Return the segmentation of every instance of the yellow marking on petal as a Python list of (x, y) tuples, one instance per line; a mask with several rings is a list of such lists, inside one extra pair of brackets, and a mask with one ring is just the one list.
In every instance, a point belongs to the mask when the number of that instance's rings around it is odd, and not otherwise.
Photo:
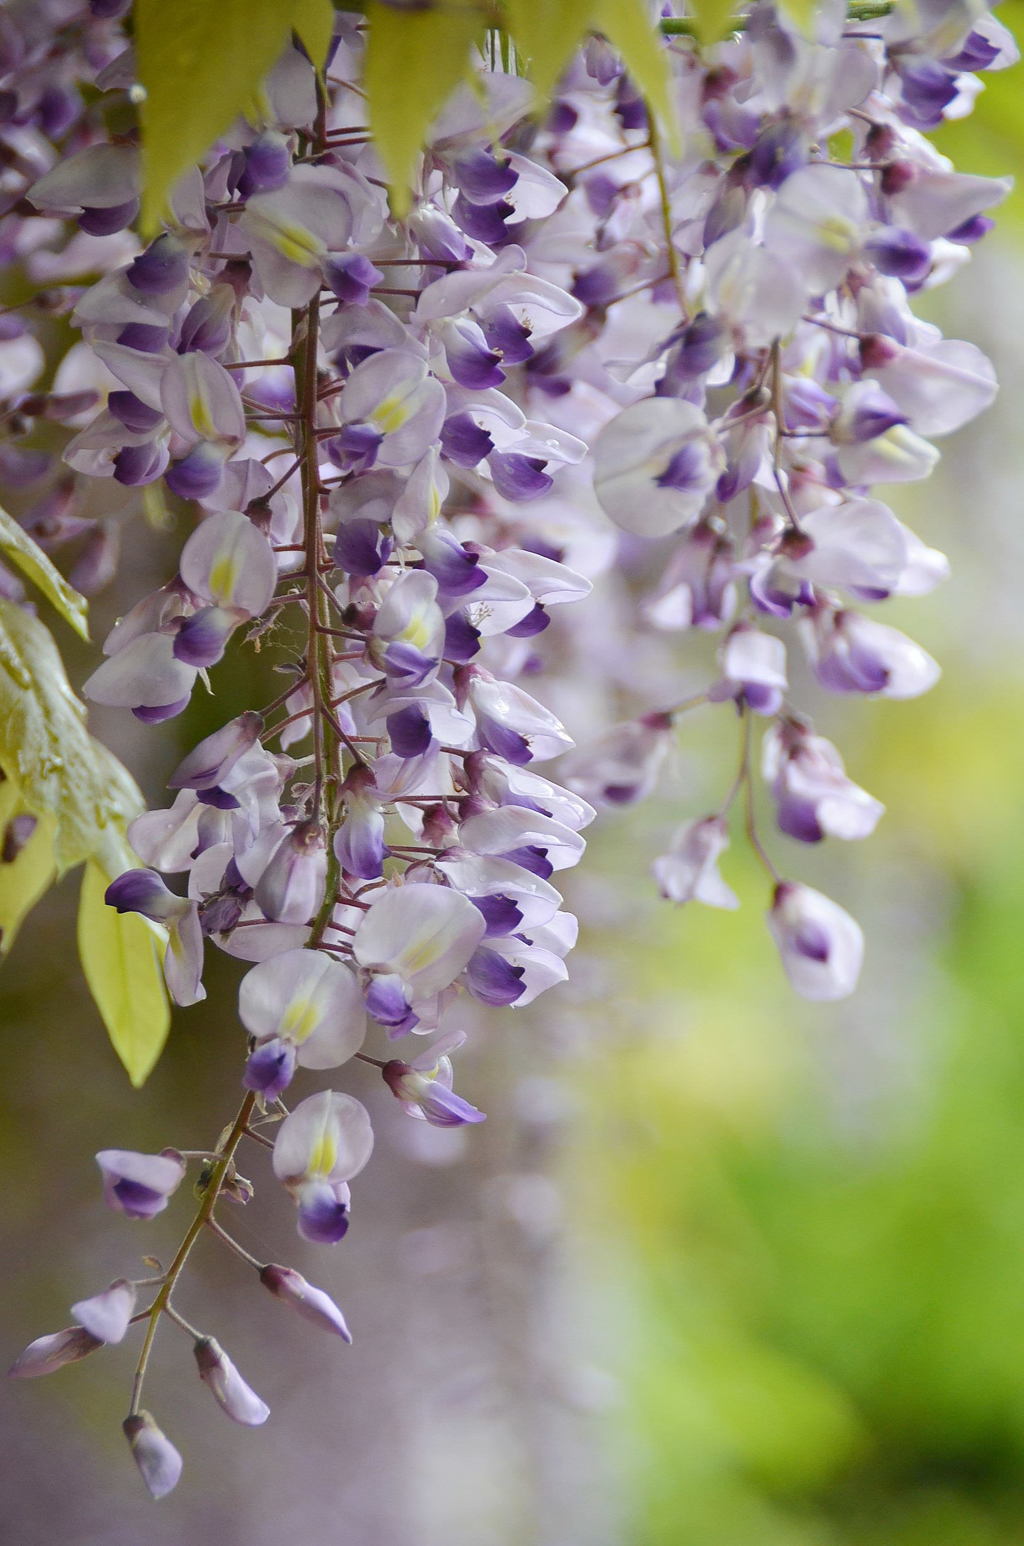
[(322, 241), (309, 229), (297, 223), (285, 219), (276, 212), (249, 210), (250, 218), (254, 220), (260, 236), (276, 249), (285, 260), (306, 268), (315, 267), (327, 250)]
[(854, 248), (856, 232), (853, 224), (837, 215), (832, 215), (814, 225), (815, 233), (823, 246), (837, 253), (845, 254)]
[(401, 966), (403, 971), (410, 974), (418, 972), (431, 965), (438, 959), (441, 952), (438, 947), (437, 935), (432, 934), (422, 938), (419, 942), (411, 941), (401, 953)]
[(310, 232), (304, 228), (293, 226), (286, 229), (279, 229), (274, 232), (273, 243), (278, 251), (286, 260), (308, 268), (315, 267), (326, 250), (322, 243)]
[(220, 604), (230, 604), (238, 576), (238, 564), (234, 554), (229, 552), (220, 555), (211, 566), (209, 577), (209, 588), (212, 599)]
[(202, 393), (198, 392), (189, 398), (189, 414), (197, 433), (205, 439), (209, 440), (218, 438), (216, 429), (210, 412), (209, 405)]
[(432, 631), (428, 619), (428, 615), (424, 610), (414, 614), (403, 629), (398, 637), (422, 652), (432, 639)]
[(282, 1019), (279, 1034), (297, 1045), (305, 1041), (316, 1028), (320, 1018), (316, 1005), (309, 998), (299, 998), (292, 1001)]
[(337, 1147), (333, 1133), (324, 1129), (311, 1152), (307, 1167), (307, 1176), (318, 1176), (329, 1177), (337, 1161)]
[(393, 433), (402, 427), (411, 415), (407, 400), (394, 394), (382, 400), (371, 417), (375, 427), (383, 434)]

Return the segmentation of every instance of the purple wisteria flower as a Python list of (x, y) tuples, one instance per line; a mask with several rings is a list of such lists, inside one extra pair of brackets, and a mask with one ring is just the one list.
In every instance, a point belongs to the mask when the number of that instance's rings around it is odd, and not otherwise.
[(294, 950), (282, 952), (253, 967), (242, 981), (239, 996), (239, 1016), (254, 1042), (243, 1080), (245, 1087), (260, 1091), (266, 1099), (276, 1098), (288, 1084), (297, 1065), (317, 1069), (335, 1068), (352, 1057), (361, 1045), (365, 1034), (365, 1006), (356, 976), (347, 965), (314, 951)]
[(695, 900), (710, 906), (732, 909), (739, 905), (739, 900), (718, 873), (717, 865), (720, 855), (728, 845), (728, 834), (725, 821), (720, 817), (711, 816), (686, 823), (673, 836), (668, 851), (654, 860), (652, 870), (662, 895), (677, 904)]
[(352, 1097), (328, 1090), (304, 1099), (282, 1123), (274, 1145), (273, 1171), (290, 1191), (299, 1209), (298, 1230), (308, 1240), (335, 1244), (348, 1230), (350, 1193), (347, 1184), (366, 1165), (373, 1148), (373, 1135), (366, 1109)]
[[(201, 1001), (207, 944), (247, 963), (239, 992), (243, 1094), (214, 1151), (198, 1151), (195, 1222), (257, 1271), (262, 1285), (313, 1323), (349, 1341), (339, 1307), (292, 1268), (258, 1263), (214, 1218), (220, 1200), (252, 1197), (234, 1151), (267, 1143), (307, 1241), (335, 1244), (350, 1227), (350, 1184), (371, 1158), (371, 1113), (346, 1091), (304, 1092), (309, 1072), (373, 1063), (408, 1114), (435, 1126), (475, 1126), (484, 1115), (455, 1092), (454, 1056), (483, 1013), (521, 1009), (566, 980), (579, 925), (563, 905), (560, 874), (581, 861), (591, 820), (683, 784), (677, 738), (684, 714), (738, 748), (723, 790), (695, 820), (685, 809), (652, 874), (666, 900), (737, 907), (717, 866), (741, 826), (771, 886), (767, 925), (794, 991), (811, 1000), (841, 999), (856, 986), (864, 944), (858, 924), (832, 900), (775, 870), (773, 843), (867, 838), (883, 812), (804, 711), (823, 695), (910, 699), (935, 685), (939, 664), (883, 617), (888, 598), (922, 596), (947, 577), (947, 561), (899, 519), (898, 486), (928, 477), (943, 441), (992, 403), (992, 367), (973, 341), (946, 338), (913, 308), (966, 264), (1011, 182), (959, 172), (928, 143), (930, 129), (969, 110), (981, 72), (1013, 63), (1015, 43), (981, 4), (898, 5), (865, 28), (830, 6), (806, 34), (771, 0), (753, 0), (739, 29), (719, 43), (653, 31), (679, 132), (662, 123), (610, 37), (590, 35), (566, 61), (549, 113), (536, 119), (530, 81), (494, 62), (441, 106), (408, 179), (408, 210), (389, 200), (367, 110), (365, 26), (338, 12), (326, 64), (289, 36), (251, 106), (171, 189), (162, 219), (140, 240), (137, 59), (121, 0), (35, 7), (29, 28), (0, 26), (0, 133), (6, 194), (0, 232), (20, 303), (0, 317), (0, 473), (15, 490), (19, 536), (90, 595), (129, 563), (155, 587), (113, 624), (83, 693), (152, 727), (196, 705), (201, 739), (168, 755), (170, 801), (134, 819), (105, 900), (148, 921), (176, 1004)], [(139, 1403), (151, 1340), (190, 1252), (139, 1285), (122, 1278), (72, 1306), (78, 1325), (31, 1343), (11, 1371), (20, 1378), (50, 1372), (148, 1323), (126, 1436), (153, 1497), (174, 1488), (182, 1458)], [(183, 1182), (187, 1155), (110, 1150), (98, 1154), (108, 1204), (134, 1220), (155, 1217)], [(212, 1336), (194, 1343), (200, 1375), (236, 1422), (260, 1425), (268, 1411)], [(15, 812), (0, 857), (11, 865), (35, 839), (37, 817)], [(382, 1061), (363, 1046), (428, 1033), (427, 1050)], [(261, 710), (234, 702), (235, 689), (270, 669)], [(5, 607), (32, 605), (14, 572), (0, 574)], [(760, 830), (763, 803), (774, 812), (781, 839)], [(159, 560), (140, 546), (159, 527)]]
[(863, 957), (864, 942), (861, 928), (840, 906), (811, 887), (783, 881), (775, 889), (772, 908), (768, 916), (768, 926), (777, 946), (790, 983), (801, 996), (813, 1000), (832, 1000), (848, 996), (855, 988)]
[(147, 1154), (121, 1150), (103, 1150), (95, 1156), (103, 1177), (105, 1199), (109, 1206), (133, 1219), (148, 1219), (163, 1211), (185, 1175), (185, 1162), (175, 1150), (165, 1150), (158, 1154)]
[(410, 1062), (392, 1059), (382, 1069), (383, 1078), (406, 1112), (435, 1126), (446, 1127), (477, 1123), (486, 1119), (485, 1115), (452, 1090), (453, 1070), (448, 1053), (455, 1050), (465, 1042), (465, 1033), (452, 1032), (440, 1038), (433, 1045)]

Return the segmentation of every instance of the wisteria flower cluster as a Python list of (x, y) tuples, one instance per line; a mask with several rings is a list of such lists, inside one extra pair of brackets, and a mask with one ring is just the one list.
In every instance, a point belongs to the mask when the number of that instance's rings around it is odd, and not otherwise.
[[(349, 1230), (352, 1184), (372, 1155), (371, 1114), (340, 1089), (291, 1096), (306, 1074), (368, 1061), (409, 1116), (443, 1127), (484, 1120), (453, 1087), (452, 1000), (520, 1008), (565, 979), (577, 922), (563, 907), (556, 873), (577, 864), (597, 808), (628, 806), (652, 791), (682, 712), (721, 703), (741, 725), (741, 769), (716, 811), (693, 814), (652, 867), (666, 899), (737, 906), (718, 869), (736, 806), (769, 877), (768, 925), (793, 988), (814, 1000), (851, 992), (864, 952), (860, 927), (837, 903), (777, 870), (755, 823), (753, 728), (780, 833), (801, 843), (869, 836), (883, 811), (789, 696), (789, 655), (801, 652), (824, 691), (909, 699), (933, 685), (939, 666), (875, 612), (888, 597), (924, 594), (945, 577), (946, 560), (902, 524), (871, 487), (927, 477), (946, 436), (993, 400), (994, 374), (979, 350), (914, 317), (912, 298), (960, 269), (1009, 183), (956, 172), (925, 134), (971, 104), (977, 73), (1017, 57), (1008, 32), (979, 5), (932, 0), (866, 21), (823, 5), (810, 39), (762, 0), (712, 49), (665, 23), (680, 148), (657, 125), (611, 45), (596, 35), (571, 63), (539, 121), (527, 80), (480, 62), (477, 89), (459, 88), (432, 127), (407, 216), (394, 217), (364, 113), (362, 19), (340, 13), (326, 77), (295, 44), (266, 80), (261, 115), (238, 123), (174, 189), (164, 229), (144, 246), (132, 232), (141, 195), (134, 57), (117, 0), (53, 0), (0, 15), (3, 242), (39, 284), (34, 311), (69, 315), (77, 337), (45, 390), (30, 306), (0, 317), (0, 378), (8, 408), (0, 471), (30, 498), (23, 525), (89, 594), (116, 570), (119, 525), (80, 513), (93, 479), (172, 495), (190, 530), (173, 573), (115, 624), (83, 692), (150, 725), (178, 716), (229, 649), (274, 651), (285, 689), (202, 739), (169, 774), (170, 804), (138, 817), (128, 835), (141, 864), (112, 882), (106, 900), (164, 930), (166, 985), (180, 1006), (201, 1001), (207, 943), (248, 964), (238, 995), (242, 1105), (210, 1154), (101, 1152), (106, 1201), (133, 1220), (162, 1213), (193, 1160), (200, 1166), (198, 1210), (167, 1273), (111, 1287), (73, 1306), (74, 1326), (30, 1345), (11, 1372), (40, 1375), (144, 1328), (126, 1433), (147, 1487), (157, 1497), (176, 1485), (182, 1460), (140, 1403), (150, 1349), (164, 1315), (193, 1337), (198, 1374), (230, 1417), (259, 1425), (269, 1413), (215, 1339), (190, 1327), (171, 1300), (196, 1237), (209, 1228), (300, 1315), (347, 1340), (342, 1312), (294, 1270), (250, 1258), (214, 1215), (220, 1197), (250, 1198), (234, 1160), (243, 1141), (269, 1146), (304, 1239), (335, 1244)], [(558, 609), (582, 621), (650, 548), (661, 576), (630, 622), (670, 640), (695, 628), (720, 639), (715, 680), (682, 703), (637, 700), (635, 717), (579, 748), (543, 699), (558, 658), (543, 637)], [(69, 427), (60, 461), (21, 442), (40, 419)], [(410, 1035), (430, 1038), (403, 1058), (370, 1054)]]

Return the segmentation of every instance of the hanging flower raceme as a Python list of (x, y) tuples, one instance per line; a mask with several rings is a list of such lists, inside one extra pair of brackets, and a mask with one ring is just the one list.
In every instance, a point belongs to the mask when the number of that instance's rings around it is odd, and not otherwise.
[[(153, 1280), (117, 1280), (71, 1307), (76, 1325), (31, 1343), (11, 1371), (20, 1379), (53, 1371), (145, 1326), (142, 1364), (125, 1432), (146, 1486), (158, 1498), (177, 1484), (182, 1457), (139, 1403), (148, 1352), (198, 1232), (210, 1228), (274, 1296), (342, 1341), (351, 1339), (339, 1306), (291, 1267), (258, 1263), (215, 1216), (221, 1198), (247, 1204), (255, 1188), (236, 1168), (243, 1144), (269, 1146), (306, 1240), (334, 1243), (349, 1229), (351, 1183), (372, 1156), (371, 1113), (345, 1091), (305, 1092), (308, 1075), (369, 1062), (407, 1114), (435, 1126), (474, 1126), (484, 1115), (455, 1091), (454, 1059), (479, 1007), (519, 1010), (566, 979), (578, 927), (558, 888), (597, 812), (632, 806), (679, 773), (673, 745), (683, 713), (739, 738), (739, 766), (708, 815), (686, 815), (651, 868), (665, 899), (733, 909), (740, 901), (718, 872), (737, 814), (769, 881), (768, 928), (796, 993), (830, 1001), (854, 990), (864, 948), (859, 925), (822, 893), (778, 875), (761, 822), (758, 764), (783, 842), (868, 837), (883, 811), (804, 712), (805, 694), (911, 699), (935, 684), (939, 665), (880, 612), (889, 598), (927, 594), (949, 567), (872, 490), (927, 478), (947, 437), (993, 401), (995, 376), (979, 348), (915, 317), (914, 302), (965, 264), (1010, 182), (961, 173), (929, 146), (926, 131), (970, 106), (976, 71), (1005, 67), (1017, 53), (1008, 32), (978, 5), (896, 6), (864, 31), (832, 7), (809, 38), (768, 0), (757, 0), (723, 45), (661, 39), (682, 146), (660, 132), (612, 42), (595, 35), (567, 64), (551, 114), (535, 123), (529, 82), (494, 67), (437, 114), (404, 219), (391, 208), (362, 125), (364, 29), (336, 16), (329, 74), (290, 40), (251, 108), (172, 189), (162, 229), (136, 239), (141, 166), (132, 123), (136, 67), (119, 2), (43, 9), (16, 46), (0, 26), (0, 143), (5, 153), (5, 253), (48, 287), (0, 320), (0, 472), (17, 489), (21, 528), (84, 589), (100, 588), (148, 525), (187, 530), (174, 574), (113, 624), (84, 695), (154, 726), (185, 711), (197, 683), (221, 693), (220, 662), (258, 652), (281, 677), (265, 710), (243, 710), (170, 758), (173, 804), (137, 816), (128, 834), (142, 867), (111, 874), (108, 904), (149, 921), (174, 1001), (200, 1001), (206, 941), (245, 963), (238, 1014), (247, 1036), (240, 1108), (211, 1152), (101, 1150), (106, 1201), (134, 1221), (162, 1216), (194, 1160), (196, 1210), (185, 1247)], [(268, 1412), (214, 1337), (195, 1338), (199, 1376), (234, 1420), (257, 1426)], [(79, 337), (48, 373), (51, 340), (34, 315), (66, 316)], [(432, 1035), (425, 1052), (383, 1059), (372, 1054), (412, 1031)], [(5, 833), (2, 859), (14, 861), (35, 829), (19, 814)], [(5, 606), (25, 600), (14, 571), (1, 572)], [(690, 629), (716, 639), (691, 651)], [(559, 757), (558, 783), (537, 770)]]

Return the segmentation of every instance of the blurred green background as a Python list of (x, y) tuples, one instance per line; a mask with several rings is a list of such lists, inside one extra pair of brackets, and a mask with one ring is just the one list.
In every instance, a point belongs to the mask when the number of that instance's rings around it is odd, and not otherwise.
[[(646, 813), (628, 834), (608, 837), (596, 868), (619, 867), (628, 937), (614, 923), (591, 941), (606, 962), (612, 1029), (586, 1083), (587, 1127), (578, 1129), (573, 1178), (585, 1200), (587, 1265), (609, 1283), (605, 1313), (619, 1320), (611, 1358), (624, 1404), (615, 1422), (628, 1504), (622, 1539), (638, 1546), (1017, 1546), (1024, 1541), (1024, 630), (1021, 568), (1024, 200), (1018, 187), (986, 252), (923, 308), (952, 336), (972, 337), (996, 359), (1003, 390), (993, 413), (946, 445), (938, 479), (926, 488), (889, 491), (899, 513), (953, 559), (952, 583), (891, 616), (944, 661), (942, 683), (921, 701), (812, 713), (843, 749), (851, 775), (886, 803), (890, 813), (868, 844), (813, 856), (782, 839), (772, 849), (784, 868), (839, 897), (865, 924), (869, 956), (860, 993), (845, 1006), (804, 1006), (787, 997), (763, 933), (764, 879), (734, 851), (722, 867), (744, 899), (740, 914), (650, 909), (625, 853), (668, 833), (669, 813)], [(962, 170), (1007, 174), (1024, 166), (1024, 93), (1018, 69), (989, 79), (973, 119), (944, 127), (937, 142)], [(998, 12), (1020, 37), (1020, 4)], [(676, 819), (704, 807), (689, 796)]]

